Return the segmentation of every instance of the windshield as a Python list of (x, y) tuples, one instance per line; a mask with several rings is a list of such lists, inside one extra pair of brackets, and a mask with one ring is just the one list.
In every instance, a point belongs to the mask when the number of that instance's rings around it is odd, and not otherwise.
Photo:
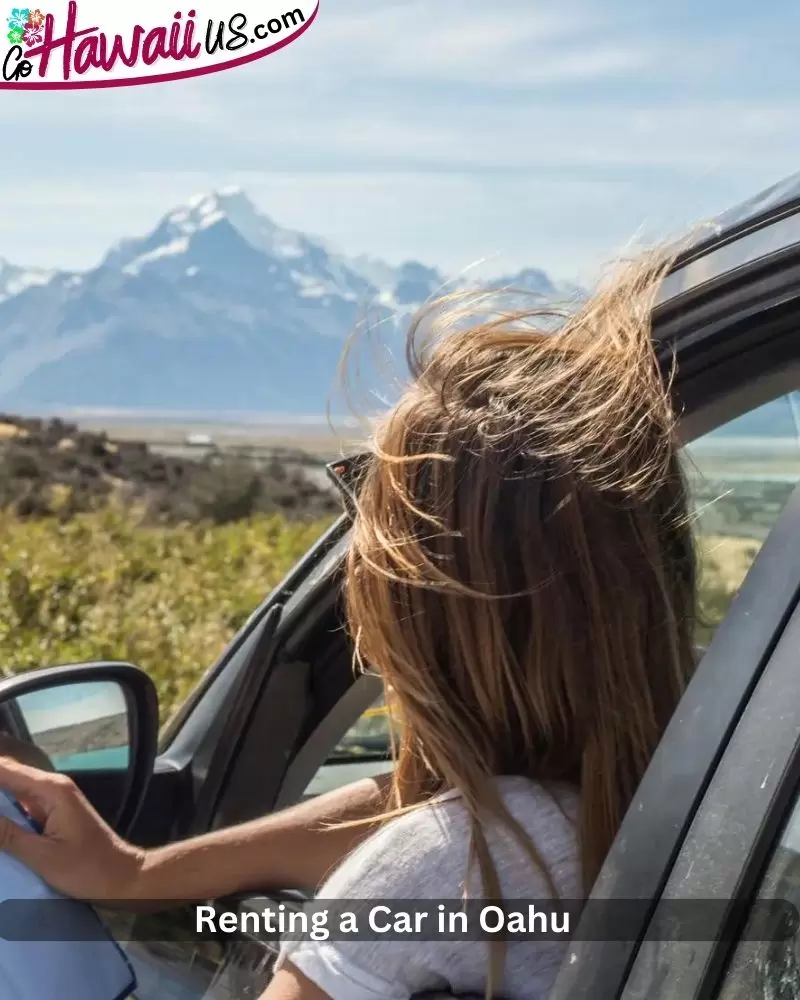
[(363, 714), (353, 727), (348, 731), (333, 751), (330, 761), (334, 762), (355, 760), (366, 761), (391, 759), (391, 735), (393, 723), (396, 728), (398, 724), (392, 720), (382, 697)]

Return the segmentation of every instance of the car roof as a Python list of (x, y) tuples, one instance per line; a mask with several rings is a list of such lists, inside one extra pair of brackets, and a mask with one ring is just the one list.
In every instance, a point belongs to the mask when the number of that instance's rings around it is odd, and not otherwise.
[(777, 211), (800, 203), (800, 171), (773, 185), (725, 212), (715, 220), (721, 234), (725, 234), (744, 225), (749, 225), (767, 216), (771, 216)]
[(661, 307), (710, 282), (719, 280), (739, 268), (759, 262), (800, 244), (800, 173), (796, 173), (760, 192), (699, 227), (677, 260), (672, 272), (663, 283), (658, 303)]

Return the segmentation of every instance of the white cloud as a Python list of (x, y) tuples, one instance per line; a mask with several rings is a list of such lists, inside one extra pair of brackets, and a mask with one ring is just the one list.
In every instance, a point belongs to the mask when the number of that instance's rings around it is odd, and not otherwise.
[(723, 29), (685, 7), (682, 14), (621, 0), (323, 0), (318, 21), (297, 43), (249, 67), (168, 85), (102, 92), (3, 94), (0, 122), (15, 139), (0, 165), (0, 177), (15, 196), (6, 200), (0, 255), (30, 263), (89, 266), (118, 236), (147, 229), (164, 212), (195, 191), (241, 179), (279, 222), (331, 237), (351, 252), (379, 253), (394, 260), (411, 255), (453, 269), (501, 251), (497, 268), (532, 262), (569, 277), (618, 246), (643, 225), (658, 232), (696, 220), (794, 170), (800, 161), (796, 88), (771, 86), (779, 67), (766, 43), (780, 40), (774, 29), (759, 26), (757, 52), (731, 19)]
[(600, 264), (629, 241), (643, 227), (648, 238), (666, 238), (710, 212), (725, 208), (764, 184), (761, 178), (734, 182), (723, 175), (713, 175), (676, 187), (654, 188), (645, 198), (636, 181), (560, 179), (516, 173), (501, 178), (467, 172), (438, 174), (337, 172), (269, 173), (255, 171), (142, 173), (103, 178), (93, 174), (38, 195), (35, 181), (18, 180), (15, 202), (6, 205), (4, 227), (15, 262), (90, 267), (121, 235), (140, 235), (152, 228), (163, 214), (196, 192), (235, 183), (244, 186), (259, 206), (282, 225), (320, 235), (350, 254), (369, 253), (396, 263), (412, 257), (439, 266), (452, 275), (484, 259), (476, 274), (508, 273), (526, 265), (543, 266), (561, 278), (588, 282)]
[(506, 74), (514, 69), (507, 56), (522, 54), (525, 47), (560, 44), (585, 27), (589, 15), (573, 2), (571, 11), (542, 0), (514, 0), (488, 5), (477, 0), (437, 0), (436, 5), (424, 0), (377, 4), (363, 0), (339, 2), (334, 13), (330, 6), (322, 6), (319, 21), (292, 54), (292, 59), (276, 59), (257, 64), (264, 75), (295, 75), (307, 66), (341, 68), (354, 76), (402, 77), (419, 79), (472, 80), (501, 67)]

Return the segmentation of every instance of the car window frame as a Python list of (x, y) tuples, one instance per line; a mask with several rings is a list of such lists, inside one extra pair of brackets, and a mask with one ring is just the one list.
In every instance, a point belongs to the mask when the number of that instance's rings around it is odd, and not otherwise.
[[(349, 530), (345, 530), (313, 572), (298, 588), (284, 606), (279, 638), (285, 656), (294, 658), (333, 598), (334, 579), (340, 571), (349, 538)], [(716, 395), (706, 404), (714, 410), (713, 426), (719, 426), (756, 406), (782, 395), (786, 390), (786, 373), (789, 367), (783, 363), (770, 370), (764, 361), (760, 370), (756, 359), (749, 357), (743, 371), (737, 355), (732, 366), (717, 365), (712, 373), (718, 378)], [(218, 805), (224, 815), (240, 817), (265, 814), (279, 804), (289, 804), (297, 792), (300, 782), (310, 778), (327, 759), (322, 740), (310, 738), (294, 748), (280, 748), (286, 753), (284, 777), (276, 788), (273, 782), (262, 782), (259, 804), (244, 803), (238, 790), (224, 788)], [(238, 735), (235, 757), (237, 769), (250, 766), (250, 761), (264, 761), (264, 755), (275, 750), (269, 745), (266, 735), (274, 724), (273, 692), (268, 681), (261, 690), (249, 728)], [(358, 684), (358, 695), (348, 699), (348, 706), (331, 706), (330, 712), (336, 712), (341, 735), (374, 700), (375, 687)], [(704, 407), (696, 407), (682, 419), (683, 439), (689, 444), (696, 430), (707, 431), (707, 423), (702, 414)], [(737, 379), (736, 388), (724, 393), (724, 376)], [(694, 377), (709, 385), (709, 370), (694, 372)], [(791, 348), (800, 364), (800, 346), (794, 337)], [(800, 319), (800, 285), (795, 315)], [(792, 374), (800, 374), (800, 368), (791, 365)], [(785, 355), (778, 353), (773, 356), (782, 363)], [(242, 790), (252, 784), (243, 780), (240, 786)], [(215, 816), (213, 826), (218, 824), (220, 816)], [(332, 729), (323, 724), (327, 733)]]
[[(762, 303), (763, 321), (742, 328), (737, 312), (725, 303), (725, 323), (713, 321), (706, 343), (708, 357), (703, 356), (703, 341), (690, 309), (682, 314), (691, 360), (685, 379), (681, 368), (676, 381), (681, 433), (684, 443), (782, 394), (800, 382), (800, 347), (796, 335), (800, 312), (800, 268), (791, 301), (792, 321), (776, 320)], [(305, 578), (286, 601), (280, 627), (280, 645), (293, 657), (321, 615), (319, 606), (332, 603), (332, 581), (340, 571), (349, 538), (349, 525), (346, 518), (337, 522), (337, 535)], [(279, 749), (284, 756), (286, 773), (276, 789), (272, 781), (261, 785), (260, 803), (250, 804), (241, 800), (241, 791), (223, 788), (218, 808), (225, 816), (265, 815), (279, 802), (285, 804), (292, 800), (283, 785), (298, 789), (295, 760), (302, 756), (302, 774), (313, 773), (326, 762), (321, 741), (314, 741), (313, 753), (305, 743)], [(274, 716), (270, 683), (263, 685), (249, 729), (238, 735), (235, 767), (246, 767), (245, 761), (264, 761), (264, 754), (273, 751), (264, 738)], [(668, 369), (673, 346), (681, 358), (680, 324), (672, 314), (662, 347), (662, 364)], [(358, 718), (358, 707), (369, 708), (370, 689), (361, 687), (359, 696), (349, 700), (352, 718), (341, 712), (341, 736)], [(768, 347), (758, 342), (758, 329), (763, 329)], [(242, 780), (238, 788), (253, 787), (251, 782)], [(703, 304), (703, 315), (708, 319), (707, 304)], [(749, 300), (745, 297), (741, 307), (747, 308)], [(219, 816), (214, 817), (213, 826), (219, 822)]]
[(342, 514), (323, 534), (277, 585), (252, 612), (248, 619), (201, 679), (174, 715), (163, 726), (159, 739), (159, 756), (173, 762), (182, 762), (193, 757), (201, 744), (205, 741), (219, 711), (219, 706), (233, 690), (242, 668), (248, 661), (252, 646), (258, 642), (266, 620), (276, 606), (291, 601), (298, 590), (303, 590), (318, 571), (321, 565), (326, 566), (330, 552), (340, 544), (342, 537), (349, 529), (348, 518)]

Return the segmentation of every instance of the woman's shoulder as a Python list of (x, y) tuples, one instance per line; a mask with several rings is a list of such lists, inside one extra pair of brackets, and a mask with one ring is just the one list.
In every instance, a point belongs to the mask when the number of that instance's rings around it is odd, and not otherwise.
[[(461, 897), (469, 865), (471, 830), (470, 814), (458, 793), (445, 793), (425, 805), (390, 820), (351, 854), (327, 881), (320, 894), (332, 898), (363, 898), (449, 899)], [(578, 863), (575, 825), (577, 794), (566, 787), (548, 789), (521, 777), (496, 778), (504, 804), (528, 836), (562, 893), (572, 895), (577, 886)], [(510, 832), (492, 822), (484, 828), (495, 867), (508, 895), (518, 897), (547, 898), (546, 881), (533, 867), (530, 855)]]

